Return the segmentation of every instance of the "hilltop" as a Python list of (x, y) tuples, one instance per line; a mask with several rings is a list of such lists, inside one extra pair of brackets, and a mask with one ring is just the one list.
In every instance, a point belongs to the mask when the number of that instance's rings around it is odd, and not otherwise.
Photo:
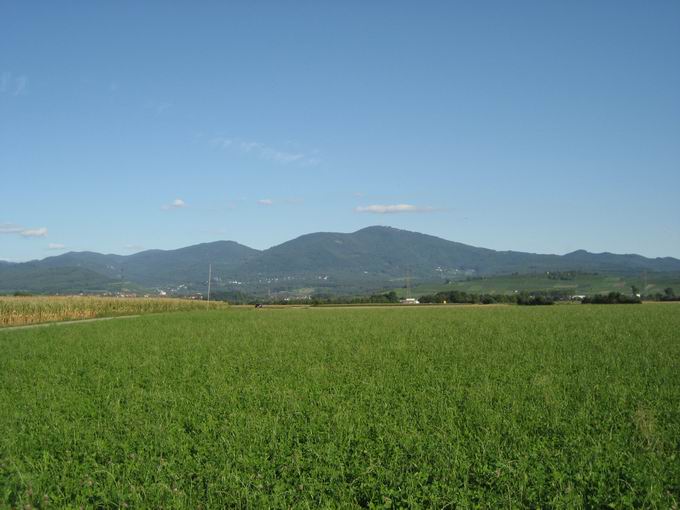
[(552, 271), (612, 272), (629, 274), (644, 272), (680, 272), (680, 260), (673, 258), (648, 258), (633, 254), (591, 253), (581, 249), (564, 255), (530, 253), (511, 251), (498, 251), (451, 241), (425, 234), (381, 226), (372, 226), (350, 233), (319, 232), (304, 235), (265, 250), (257, 250), (232, 241), (219, 241), (195, 245), (173, 250), (147, 250), (128, 256), (90, 252), (71, 252), (30, 262), (0, 265), (0, 292), (28, 291), (35, 292), (67, 292), (121, 290), (125, 285), (181, 293), (203, 290), (207, 282), (207, 266), (212, 263), (214, 288), (255, 293), (288, 291), (302, 293), (324, 292), (343, 293), (361, 292), (372, 289), (393, 287), (403, 281), (407, 274), (416, 282), (431, 282), (508, 274), (533, 274)]

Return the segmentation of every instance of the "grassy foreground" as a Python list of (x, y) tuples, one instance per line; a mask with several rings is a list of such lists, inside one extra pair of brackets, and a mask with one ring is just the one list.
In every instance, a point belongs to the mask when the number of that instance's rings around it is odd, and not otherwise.
[[(165, 298), (130, 298), (83, 296), (44, 296), (12, 297), (0, 296), (0, 327), (24, 325), (48, 322), (153, 313), (179, 311), (201, 310), (207, 308), (208, 302), (185, 299)], [(227, 303), (215, 302), (210, 302), (210, 308), (225, 308)]]
[(294, 507), (563, 507), (678, 508), (680, 486), (680, 305), (647, 304), (640, 306), (475, 307), (340, 309), (231, 310), (152, 315), (128, 320), (0, 332), (0, 506), (221, 508)]

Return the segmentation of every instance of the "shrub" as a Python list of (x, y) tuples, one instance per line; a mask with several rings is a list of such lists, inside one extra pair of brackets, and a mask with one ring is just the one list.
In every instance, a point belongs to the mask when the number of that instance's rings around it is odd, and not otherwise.
[(636, 296), (630, 296), (622, 294), (619, 292), (611, 292), (606, 295), (599, 294), (591, 296), (586, 296), (582, 301), (583, 304), (638, 304), (642, 302), (640, 298)]

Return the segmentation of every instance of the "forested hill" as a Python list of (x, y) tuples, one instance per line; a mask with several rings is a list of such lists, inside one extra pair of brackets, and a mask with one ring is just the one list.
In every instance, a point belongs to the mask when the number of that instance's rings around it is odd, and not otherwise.
[(316, 233), (304, 235), (263, 251), (256, 250), (232, 241), (220, 241), (195, 245), (174, 250), (149, 250), (127, 256), (89, 252), (71, 252), (37, 261), (0, 265), (0, 292), (24, 290), (52, 292), (54, 288), (64, 284), (65, 278), (70, 282), (64, 292), (76, 290), (80, 285), (90, 290), (94, 287), (109, 288), (114, 281), (117, 289), (123, 281), (148, 288), (197, 287), (207, 282), (207, 266), (212, 263), (214, 282), (217, 288), (239, 285), (245, 288), (289, 282), (291, 286), (312, 285), (360, 288), (373, 288), (407, 275), (420, 280), (428, 280), (515, 273), (533, 273), (549, 271), (602, 271), (626, 273), (648, 271), (653, 272), (680, 271), (680, 260), (672, 258), (649, 258), (632, 254), (592, 253), (580, 250), (562, 256), (486, 249), (446, 240), (434, 236), (387, 227), (374, 226), (351, 233)]

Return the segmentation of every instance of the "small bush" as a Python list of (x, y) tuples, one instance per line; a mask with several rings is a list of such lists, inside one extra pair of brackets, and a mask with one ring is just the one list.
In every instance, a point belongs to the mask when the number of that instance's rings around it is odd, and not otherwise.
[(520, 294), (517, 298), (517, 304), (520, 305), (533, 306), (550, 305), (554, 305), (554, 300), (550, 297), (543, 295), (532, 295)]
[(585, 297), (582, 301), (583, 304), (639, 304), (642, 302), (640, 298), (636, 296), (630, 296), (622, 294), (619, 292), (611, 292), (605, 296), (601, 294)]

